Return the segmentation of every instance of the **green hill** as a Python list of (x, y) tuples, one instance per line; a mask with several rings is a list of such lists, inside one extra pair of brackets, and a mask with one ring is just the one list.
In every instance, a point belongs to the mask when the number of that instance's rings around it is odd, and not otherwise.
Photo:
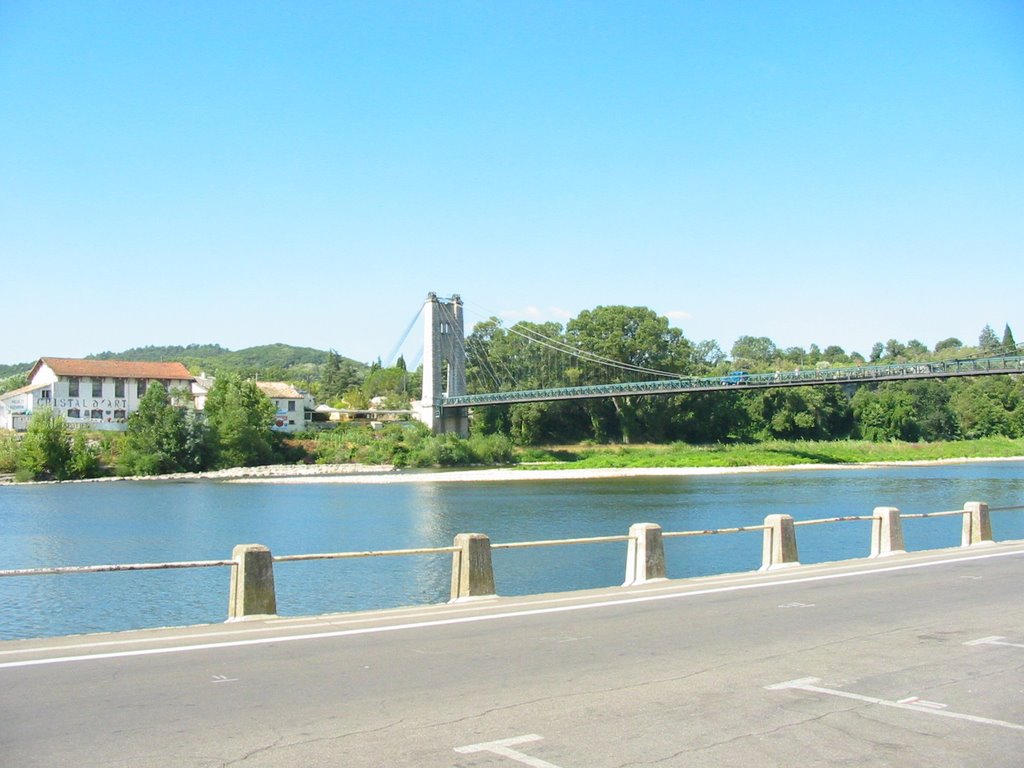
[[(177, 361), (183, 363), (194, 375), (204, 372), (212, 376), (222, 373), (232, 372), (247, 377), (257, 377), (261, 379), (312, 383), (320, 380), (330, 353), (325, 350), (281, 344), (270, 344), (238, 350), (230, 350), (215, 344), (191, 344), (186, 346), (149, 346), (130, 349), (117, 353), (109, 351), (88, 355), (86, 359), (149, 361)], [(0, 365), (0, 381), (24, 375), (36, 361), (20, 364)], [(341, 360), (363, 373), (369, 369), (363, 363), (342, 357)]]

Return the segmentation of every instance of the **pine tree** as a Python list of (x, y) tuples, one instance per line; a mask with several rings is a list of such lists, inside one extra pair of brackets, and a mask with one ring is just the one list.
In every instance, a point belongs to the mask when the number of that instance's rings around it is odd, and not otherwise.
[(1004, 353), (1008, 355), (1013, 355), (1017, 354), (1017, 345), (1015, 341), (1011, 330), (1008, 324), (1007, 324), (1004, 329), (1002, 340), (1002, 345)]
[(998, 351), (1001, 346), (999, 340), (991, 326), (986, 324), (979, 335), (979, 347), (983, 352), (990, 353)]

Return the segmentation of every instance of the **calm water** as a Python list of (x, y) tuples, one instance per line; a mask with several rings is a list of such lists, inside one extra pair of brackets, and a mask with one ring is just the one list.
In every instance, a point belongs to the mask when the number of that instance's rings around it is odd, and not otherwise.
[[(876, 506), (898, 506), (904, 513), (958, 510), (967, 501), (987, 501), (992, 507), (1024, 505), (1024, 463), (1018, 461), (929, 467), (803, 471), (709, 477), (379, 485), (232, 485), (217, 483), (111, 483), (0, 487), (0, 569), (69, 565), (227, 559), (236, 543), (265, 543), (275, 555), (362, 550), (449, 546), (455, 533), (479, 531), (499, 542), (625, 534), (633, 522), (657, 522), (667, 531), (760, 524), (768, 513), (789, 513), (797, 519), (867, 514)], [(0, 639), (223, 621), (227, 610), (229, 568), (0, 578)], [(449, 589), (450, 556), (414, 556), (275, 565), (279, 614), (301, 615), (446, 601)], [(616, 585), (624, 578), (625, 543), (494, 552), (495, 575), (499, 594), (509, 595)], [(665, 541), (670, 578), (757, 569), (760, 565), (761, 535), (757, 532)], [(869, 548), (869, 522), (846, 523), (798, 528), (800, 559), (806, 563), (865, 556)], [(959, 545), (959, 517), (904, 521), (907, 549), (924, 549)], [(995, 539), (1024, 539), (1024, 511), (993, 514)]]

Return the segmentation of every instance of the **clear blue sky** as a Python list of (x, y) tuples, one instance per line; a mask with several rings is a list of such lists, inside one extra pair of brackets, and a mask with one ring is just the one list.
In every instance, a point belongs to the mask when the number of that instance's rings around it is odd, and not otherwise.
[(156, 344), (219, 343), (232, 349), (275, 342), (330, 348), (362, 361), (388, 356), (429, 291), (463, 296), (469, 318), (564, 320), (601, 304), (643, 305), (667, 316), (693, 341), (715, 339), (727, 352), (740, 335), (768, 336), (780, 347), (836, 344), (866, 354), (875, 341), (918, 339), (928, 345), (953, 335), (973, 345), (985, 323), (1001, 335), (1006, 322), (1024, 342), (1024, 5), (1014, 0), (839, 2), (531, 2), (14, 2), (0, 2), (0, 248), (3, 319), (0, 363)]

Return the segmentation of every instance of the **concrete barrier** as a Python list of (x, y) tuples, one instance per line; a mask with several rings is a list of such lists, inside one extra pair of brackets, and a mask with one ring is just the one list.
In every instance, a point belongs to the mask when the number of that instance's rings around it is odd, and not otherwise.
[(273, 569), (273, 557), (268, 547), (258, 544), (245, 544), (235, 546), (232, 553), (234, 564), (231, 575), (228, 620), (233, 621), (241, 620), (248, 617), (276, 615), (277, 611)]
[(964, 507), (962, 534), (962, 547), (994, 543), (993, 538), (988, 504), (983, 502), (967, 502)]
[(476, 598), (492, 597), (496, 595), (491, 553), (490, 539), (487, 535), (479, 533), (462, 533), (454, 537), (454, 546), (458, 549), (453, 553), (452, 562), (451, 595), (450, 602), (462, 602)]
[(763, 536), (763, 551), (761, 571), (771, 570), (799, 565), (798, 551), (793, 517), (785, 514), (768, 515), (764, 522), (765, 528)]
[(905, 553), (905, 548), (899, 509), (894, 507), (876, 507), (873, 512), (871, 540), (871, 549), (869, 557), (873, 558)]
[(629, 540), (627, 544), (627, 557), (625, 579), (622, 586), (638, 585), (654, 581), (662, 581), (667, 579), (664, 549), (661, 526), (653, 523), (638, 523), (631, 526), (629, 530)]
[[(985, 502), (969, 502), (960, 510), (902, 515), (896, 507), (876, 507), (871, 516), (852, 516), (798, 521), (786, 514), (766, 516), (763, 525), (721, 529), (666, 532), (656, 523), (639, 523), (631, 526), (627, 535), (495, 544), (493, 548), (506, 549), (575, 544), (628, 542), (624, 587), (668, 579), (663, 539), (670, 538), (763, 531), (762, 571), (800, 565), (795, 527), (847, 521), (871, 521), (870, 558), (905, 553), (902, 519), (962, 516), (962, 547), (994, 544), (990, 512), (1024, 511), (1024, 506), (1008, 506), (991, 509)], [(255, 544), (236, 545), (229, 560), (49, 567), (32, 569), (0, 569), (0, 577), (231, 566), (228, 621), (277, 615), (273, 566), (275, 561), (319, 560), (384, 556), (452, 553), (451, 603), (496, 596), (490, 538), (483, 533), (463, 533), (456, 536), (452, 547), (294, 555), (274, 558), (266, 546)]]

